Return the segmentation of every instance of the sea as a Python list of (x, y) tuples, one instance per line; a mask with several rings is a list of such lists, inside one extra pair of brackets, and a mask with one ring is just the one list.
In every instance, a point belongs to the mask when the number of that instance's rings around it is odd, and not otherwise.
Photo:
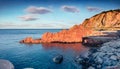
[[(18, 42), (27, 37), (33, 37), (34, 39), (39, 38), (41, 38), (42, 34), (44, 34), (46, 32), (51, 32), (55, 33), (60, 31), (62, 29), (0, 29), (0, 59), (4, 59), (8, 60), (13, 63), (13, 64), (15, 68), (16, 69), (32, 68), (35, 69), (82, 69), (83, 65), (80, 65), (75, 62), (75, 58), (80, 55), (83, 56), (87, 56), (89, 52), (90, 48), (81, 44), (82, 43), (71, 44), (67, 44), (53, 43), (37, 44), (22, 44)], [(54, 57), (58, 55), (63, 55), (63, 62), (59, 64), (54, 63), (53, 60)]]

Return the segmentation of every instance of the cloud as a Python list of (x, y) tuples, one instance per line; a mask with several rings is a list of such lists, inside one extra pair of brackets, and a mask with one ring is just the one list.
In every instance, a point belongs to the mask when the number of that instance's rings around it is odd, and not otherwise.
[(52, 11), (52, 10), (48, 8), (42, 7), (31, 6), (25, 9), (25, 11), (29, 13), (36, 14), (45, 14), (53, 12)]
[(80, 11), (79, 9), (74, 6), (67, 6), (65, 5), (61, 7), (62, 10), (66, 12), (77, 13), (81, 12)]
[(29, 24), (19, 24), (18, 22), (18, 24), (10, 22), (5, 22), (0, 24), (0, 29), (4, 28), (2, 29), (9, 28), (22, 28), (29, 27), (31, 25)]
[(93, 7), (89, 6), (88, 8), (87, 6), (87, 10), (91, 12), (94, 11), (101, 11), (102, 9), (97, 7)]
[(39, 19), (34, 16), (36, 15), (28, 14), (26, 15), (21, 16), (17, 17), (24, 21), (33, 21)]
[(34, 23), (25, 22), (19, 23), (21, 22), (16, 23), (12, 22), (4, 22), (0, 23), (0, 29), (65, 29), (70, 27), (74, 25), (73, 24), (59, 23), (56, 24), (56, 21), (54, 24), (53, 22), (45, 23), (39, 22), (41, 23), (37, 22), (39, 23), (34, 22)]

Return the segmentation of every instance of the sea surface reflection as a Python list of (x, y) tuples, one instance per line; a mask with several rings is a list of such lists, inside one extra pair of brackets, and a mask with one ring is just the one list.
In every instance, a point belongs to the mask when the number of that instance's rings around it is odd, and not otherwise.
[(63, 51), (70, 51), (68, 50), (73, 51), (77, 54), (81, 54), (89, 51), (89, 47), (87, 47), (83, 45), (80, 43), (73, 43), (69, 44), (59, 43), (44, 43), (43, 45), (42, 43), (42, 47), (46, 50), (53, 49), (57, 48), (55, 49), (61, 49)]

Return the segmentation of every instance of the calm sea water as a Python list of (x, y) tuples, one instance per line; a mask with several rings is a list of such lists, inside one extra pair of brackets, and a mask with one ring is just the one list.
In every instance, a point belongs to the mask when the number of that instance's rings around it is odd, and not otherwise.
[[(83, 56), (87, 54), (89, 49), (89, 48), (86, 47), (79, 43), (77, 44), (56, 44), (58, 43), (50, 44), (35, 44), (29, 45), (25, 44), (21, 44), (18, 42), (28, 36), (30, 36), (34, 38), (40, 38), (43, 33), (48, 32), (57, 32), (61, 30), (59, 29), (48, 29), (44, 30), (40, 29), (31, 29), (27, 30), (23, 29), (22, 30), (18, 29), (15, 30), (11, 29), (13, 30), (5, 29), (1, 29), (0, 32), (0, 59), (6, 59), (10, 61), (14, 64), (15, 68), (16, 69), (30, 68), (39, 69), (82, 69), (81, 66), (82, 65), (78, 65), (74, 62), (74, 58), (78, 55), (83, 55)], [(64, 58), (62, 63), (60, 64), (56, 64), (52, 61), (53, 57), (54, 57), (59, 54), (62, 55), (63, 55)]]

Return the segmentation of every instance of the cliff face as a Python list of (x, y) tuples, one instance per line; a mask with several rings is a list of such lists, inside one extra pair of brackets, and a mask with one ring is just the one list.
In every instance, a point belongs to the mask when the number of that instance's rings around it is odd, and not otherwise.
[(109, 11), (103, 12), (94, 16), (90, 18), (85, 20), (82, 24), (78, 25), (74, 25), (73, 27), (68, 30), (63, 30), (59, 32), (55, 33), (52, 33), (48, 32), (42, 35), (41, 39), (37, 39), (35, 40), (31, 38), (27, 38), (21, 41), (21, 43), (50, 43), (54, 42), (52, 43), (56, 42), (54, 43), (58, 42), (69, 43), (76, 42), (80, 42), (82, 41), (82, 37), (91, 35), (94, 31), (94, 30), (99, 29), (104, 29), (108, 28), (106, 29), (113, 28), (111, 29), (115, 28), (119, 28), (120, 26), (120, 10), (111, 10), (113, 11)]
[(112, 10), (103, 12), (94, 16), (90, 18), (85, 20), (82, 24), (84, 27), (90, 27), (94, 29), (108, 29), (112, 28), (112, 29), (116, 28), (120, 28), (120, 9), (116, 10)]
[(89, 29), (82, 27), (84, 26), (78, 25), (76, 25), (74, 26), (68, 30), (63, 30), (59, 32), (55, 33), (52, 33), (48, 32), (44, 34), (43, 34), (42, 38), (41, 38), (43, 42), (54, 42), (52, 43), (57, 42), (65, 42), (69, 43), (76, 42), (81, 42), (82, 41), (82, 37), (89, 35), (92, 31)]

